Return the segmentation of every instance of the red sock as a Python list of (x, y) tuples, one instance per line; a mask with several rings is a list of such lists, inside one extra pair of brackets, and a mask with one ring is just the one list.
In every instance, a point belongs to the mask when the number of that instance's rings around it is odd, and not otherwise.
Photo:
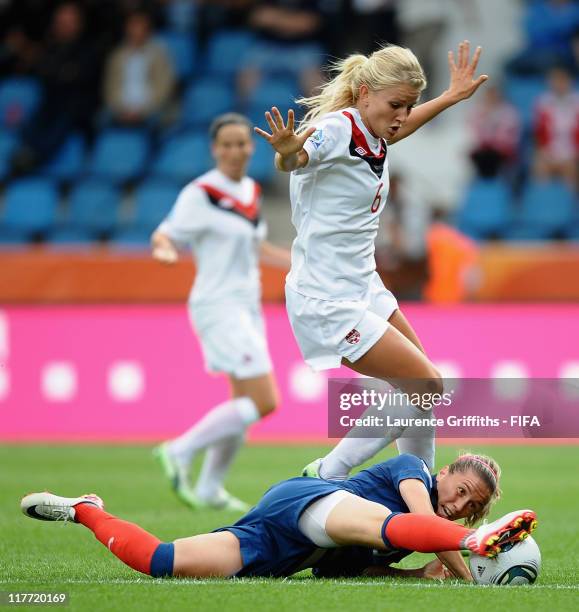
[(387, 518), (382, 529), (382, 536), (386, 546), (397, 549), (401, 548), (423, 553), (456, 550), (461, 550), (463, 541), (473, 530), (434, 515), (423, 515), (408, 513), (410, 514), (394, 514)]
[(158, 538), (136, 525), (118, 518), (88, 503), (80, 503), (75, 506), (75, 519), (94, 532), (96, 538), (123, 562), (132, 568), (145, 574), (150, 575), (152, 556), (161, 542)]

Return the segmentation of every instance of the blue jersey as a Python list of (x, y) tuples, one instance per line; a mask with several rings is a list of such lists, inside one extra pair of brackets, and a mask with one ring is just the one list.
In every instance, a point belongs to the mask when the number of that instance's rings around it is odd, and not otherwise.
[[(308, 566), (306, 560), (315, 558), (319, 550), (298, 528), (299, 517), (307, 507), (318, 499), (340, 490), (346, 490), (365, 499), (384, 505), (393, 512), (410, 512), (399, 492), (399, 483), (405, 479), (417, 479), (423, 482), (435, 507), (436, 501), (436, 479), (431, 476), (422, 460), (412, 455), (404, 454), (390, 460), (373, 466), (344, 481), (330, 481), (300, 477), (284, 481), (271, 487), (253, 509), (232, 526), (220, 528), (215, 531), (230, 531), (239, 539), (244, 568), (236, 576), (287, 576)], [(365, 558), (360, 547), (348, 547), (359, 559)], [(368, 559), (372, 558), (372, 549), (367, 549)], [(341, 564), (347, 565), (348, 561), (342, 556)], [(371, 560), (366, 566), (373, 565)]]

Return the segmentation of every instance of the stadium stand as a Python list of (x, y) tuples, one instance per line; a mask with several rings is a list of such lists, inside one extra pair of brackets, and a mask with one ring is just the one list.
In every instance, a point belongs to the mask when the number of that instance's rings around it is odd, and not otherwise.
[(458, 227), (466, 234), (476, 239), (487, 239), (500, 238), (512, 222), (513, 209), (511, 197), (508, 187), (501, 178), (494, 179), (478, 179), (469, 186), (458, 214)]
[(32, 240), (42, 237), (55, 225), (59, 200), (58, 192), (53, 182), (48, 179), (34, 178), (13, 181), (8, 187), (5, 194), (4, 212), (1, 221), (1, 226), (4, 231), (14, 231), (17, 236), (22, 236)]

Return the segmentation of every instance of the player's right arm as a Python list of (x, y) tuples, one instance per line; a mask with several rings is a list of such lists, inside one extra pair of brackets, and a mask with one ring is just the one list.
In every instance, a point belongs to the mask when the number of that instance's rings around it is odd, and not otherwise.
[(178, 252), (175, 245), (167, 235), (158, 229), (151, 235), (151, 250), (153, 259), (162, 262), (160, 263), (173, 264), (178, 260)]
[(271, 130), (271, 134), (257, 127), (254, 128), (255, 132), (264, 138), (273, 148), (276, 152), (275, 161), (275, 165), (277, 169), (285, 172), (291, 172), (296, 169), (303, 168), (308, 164), (309, 158), (308, 154), (304, 149), (304, 142), (316, 131), (315, 127), (309, 128), (300, 134), (294, 133), (294, 112), (291, 108), (288, 113), (287, 125), (286, 125), (280, 112), (275, 106), (272, 110), (265, 113), (266, 120)]
[(200, 188), (192, 183), (185, 187), (180, 193), (171, 211), (154, 232), (151, 237), (151, 246), (153, 258), (164, 263), (172, 264), (178, 260), (178, 245), (184, 245), (190, 243), (196, 233), (203, 229), (204, 225), (203, 205), (206, 197)]
[[(399, 485), (399, 491), (410, 512), (419, 514), (430, 515), (434, 515), (435, 512), (429, 497), (424, 481), (412, 478), (408, 478), (401, 481)], [(467, 581), (473, 581), (472, 576), (460, 552), (456, 551), (438, 552), (437, 556), (440, 560), (456, 577), (461, 578)]]

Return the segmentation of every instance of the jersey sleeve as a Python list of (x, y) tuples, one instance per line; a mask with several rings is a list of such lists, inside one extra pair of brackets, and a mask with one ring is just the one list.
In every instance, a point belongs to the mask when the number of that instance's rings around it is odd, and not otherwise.
[(203, 229), (205, 225), (204, 216), (204, 212), (206, 205), (206, 196), (202, 189), (195, 185), (191, 184), (184, 188), (179, 195), (171, 211), (158, 228), (159, 231), (165, 234), (172, 240), (179, 243), (186, 243), (192, 240), (195, 233)]
[(422, 481), (429, 492), (432, 486), (432, 478), (424, 461), (418, 457), (410, 454), (402, 454), (386, 463), (388, 464), (393, 485), (399, 490), (400, 483), (404, 480), (409, 479), (416, 479)]
[(345, 118), (336, 115), (324, 118), (316, 124), (316, 131), (308, 138), (304, 144), (304, 149), (307, 153), (309, 158), (307, 166), (303, 170), (313, 169), (325, 162), (331, 162), (338, 158), (349, 144), (351, 127)]

